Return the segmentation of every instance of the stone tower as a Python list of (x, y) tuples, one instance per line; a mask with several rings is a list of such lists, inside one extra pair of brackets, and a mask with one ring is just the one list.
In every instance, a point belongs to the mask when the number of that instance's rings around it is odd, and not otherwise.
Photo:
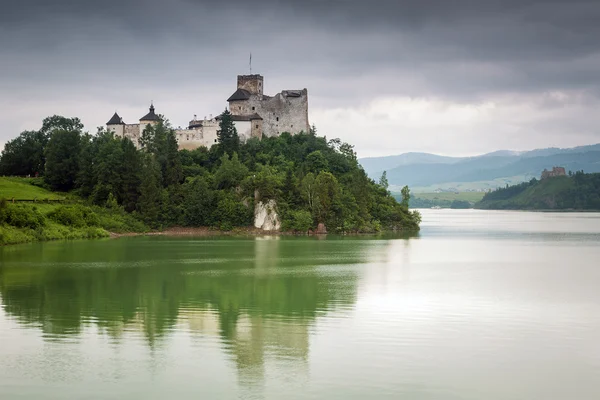
[(252, 94), (262, 97), (263, 93), (263, 87), (264, 79), (262, 75), (256, 74), (251, 75), (237, 75), (237, 88), (246, 90)]
[(108, 121), (106, 125), (108, 130), (112, 130), (115, 134), (116, 136), (123, 137), (124, 135), (124, 128), (125, 124), (120, 116), (115, 112), (111, 119)]

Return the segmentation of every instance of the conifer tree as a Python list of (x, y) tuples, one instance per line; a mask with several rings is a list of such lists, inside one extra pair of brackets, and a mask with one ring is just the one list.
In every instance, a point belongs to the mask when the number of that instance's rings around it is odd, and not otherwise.
[(238, 134), (234, 124), (232, 116), (230, 112), (227, 109), (221, 114), (220, 119), (219, 130), (217, 131), (217, 135), (220, 146), (223, 152), (231, 155), (239, 150), (239, 145), (240, 143)]
[(121, 190), (122, 204), (125, 210), (129, 212), (134, 211), (140, 194), (139, 193), (141, 180), (140, 179), (140, 172), (141, 168), (140, 155), (136, 149), (134, 144), (128, 139), (126, 138), (121, 141), (121, 145), (123, 157)]

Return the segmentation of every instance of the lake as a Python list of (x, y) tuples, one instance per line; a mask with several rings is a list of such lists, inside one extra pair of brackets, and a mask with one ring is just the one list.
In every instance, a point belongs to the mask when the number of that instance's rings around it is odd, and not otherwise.
[(423, 210), (422, 230), (416, 235), (395, 236), (206, 238), (152, 236), (86, 241), (38, 243), (0, 248), (0, 399), (445, 399), (501, 400), (599, 399), (600, 391), (600, 213), (544, 213), (465, 210)]

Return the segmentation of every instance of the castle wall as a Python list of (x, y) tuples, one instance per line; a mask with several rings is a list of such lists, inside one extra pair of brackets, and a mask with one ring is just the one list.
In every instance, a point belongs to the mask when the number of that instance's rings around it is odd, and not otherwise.
[(107, 125), (107, 130), (112, 131), (114, 132), (115, 136), (119, 137), (123, 137), (124, 135), (124, 125), (122, 124), (116, 124), (114, 125)]
[(217, 135), (218, 123), (214, 121), (203, 122), (203, 126), (191, 129), (183, 129), (175, 130), (175, 133), (179, 150), (185, 149), (192, 150), (202, 146), (209, 148), (218, 142)]
[[(293, 91), (284, 91), (270, 98), (260, 99), (259, 96), (253, 96), (248, 100), (231, 102), (230, 107), (230, 112), (234, 115), (249, 115), (257, 112), (263, 119), (262, 124), (262, 131), (267, 137), (277, 136), (284, 132), (295, 134), (302, 132), (308, 133), (310, 129), (308, 117), (308, 98), (307, 89)], [(294, 94), (299, 94), (298, 98)]]
[(251, 121), (234, 121), (233, 123), (237, 131), (239, 137), (241, 141), (244, 141), (251, 137), (252, 133), (251, 132), (252, 125), (251, 127)]
[(124, 125), (124, 135), (122, 136), (129, 138), (137, 148), (140, 148), (140, 142), (139, 140), (141, 136), (140, 133), (141, 133), (141, 129), (140, 124), (128, 124)]
[(252, 121), (251, 122), (252, 126), (251, 127), (251, 137), (258, 138), (260, 139), (262, 137), (263, 127), (263, 121), (261, 120), (254, 120)]

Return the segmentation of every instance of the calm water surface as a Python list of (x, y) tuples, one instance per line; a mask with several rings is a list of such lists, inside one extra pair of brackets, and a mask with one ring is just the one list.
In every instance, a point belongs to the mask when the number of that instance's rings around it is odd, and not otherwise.
[(251, 238), (247, 239), (139, 237), (108, 240), (33, 244), (0, 248), (0, 399), (311, 399), (562, 399), (600, 399), (600, 214), (423, 210), (422, 231), (415, 237)]

